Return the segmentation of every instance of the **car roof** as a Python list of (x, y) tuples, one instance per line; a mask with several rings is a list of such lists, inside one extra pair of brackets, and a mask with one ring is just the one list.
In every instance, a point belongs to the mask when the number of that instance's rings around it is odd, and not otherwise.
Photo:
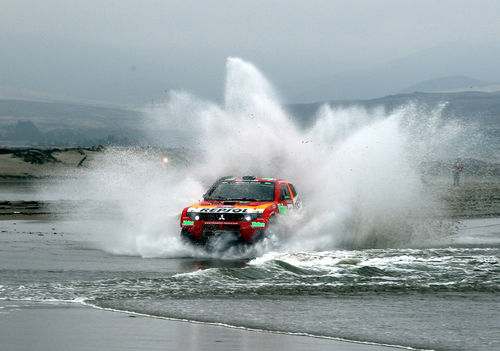
[(251, 176), (233, 177), (229, 176), (231, 177), (224, 177), (219, 180), (222, 181), (249, 181), (264, 182), (283, 183), (288, 183), (288, 181), (284, 179), (268, 177), (257, 177)]

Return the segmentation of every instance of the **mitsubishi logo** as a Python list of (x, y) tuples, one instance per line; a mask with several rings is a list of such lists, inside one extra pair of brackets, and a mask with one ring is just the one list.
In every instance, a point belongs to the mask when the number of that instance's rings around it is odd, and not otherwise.
[(225, 220), (224, 215), (221, 215), (218, 220), (220, 221), (224, 221)]

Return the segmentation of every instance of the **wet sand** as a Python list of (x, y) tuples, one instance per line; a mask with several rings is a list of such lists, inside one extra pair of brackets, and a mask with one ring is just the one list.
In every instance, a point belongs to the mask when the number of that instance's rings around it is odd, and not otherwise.
[[(439, 215), (449, 218), (455, 218), (459, 219), (472, 218), (500, 217), (500, 182), (492, 182), (490, 183), (469, 183), (456, 187), (449, 185), (436, 184), (428, 186), (428, 193), (436, 194), (441, 200), (442, 210)], [(64, 218), (75, 214), (81, 206), (81, 201), (92, 201), (88, 200), (73, 201), (69, 200), (21, 200), (18, 195), (16, 198), (9, 198), (9, 193), (6, 189), (19, 187), (24, 183), (31, 183), (31, 181), (13, 183), (13, 185), (5, 181), (0, 181), (0, 220), (45, 219)], [(107, 213), (111, 215), (117, 215), (111, 211), (115, 207), (111, 204), (101, 203), (98, 211), (93, 214), (97, 216), (103, 213)], [(92, 207), (96, 207), (94, 203)]]
[(72, 303), (47, 303), (8, 301), (0, 301), (0, 331), (1, 349), (14, 351), (21, 350), (98, 350), (102, 351), (115, 350), (261, 350), (288, 350), (292, 351), (305, 350), (370, 351), (384, 351), (400, 349), (393, 347), (349, 342), (316, 337), (257, 331), (206, 324), (147, 317), (126, 313), (101, 310)]

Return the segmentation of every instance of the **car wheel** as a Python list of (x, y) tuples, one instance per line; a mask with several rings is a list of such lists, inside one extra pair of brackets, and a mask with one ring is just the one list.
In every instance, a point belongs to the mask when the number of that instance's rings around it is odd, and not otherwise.
[(189, 232), (190, 231), (185, 228), (182, 228), (181, 231), (180, 236), (183, 243), (188, 244), (200, 244), (199, 242), (192, 238)]

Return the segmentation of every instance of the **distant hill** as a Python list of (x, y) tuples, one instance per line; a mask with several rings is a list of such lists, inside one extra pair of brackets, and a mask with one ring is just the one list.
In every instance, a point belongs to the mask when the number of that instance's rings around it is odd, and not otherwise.
[[(52, 147), (85, 147), (99, 144), (106, 145), (145, 145), (149, 144), (172, 147), (181, 147), (187, 144), (185, 135), (174, 130), (148, 130), (141, 112), (136, 110), (86, 104), (26, 101), (20, 100), (0, 100), (0, 147), (25, 146)], [(430, 111), (440, 104), (447, 102), (441, 114), (444, 119), (453, 119), (478, 126), (487, 136), (484, 140), (484, 153), (500, 155), (500, 92), (491, 93), (473, 92), (449, 93), (420, 93), (391, 95), (376, 99), (360, 100), (329, 101), (330, 106), (339, 107), (360, 106), (368, 109), (383, 107), (389, 112), (414, 102), (425, 113), (426, 109)], [(319, 102), (308, 104), (291, 104), (286, 106), (301, 127), (306, 128), (314, 123), (318, 109), (323, 103)]]
[[(356, 106), (371, 109), (382, 107), (389, 113), (395, 110), (411, 104), (417, 105), (422, 114), (429, 113), (440, 104), (446, 103), (441, 113), (442, 120), (456, 120), (461, 122), (465, 125), (475, 125), (482, 134), (481, 140), (475, 140), (476, 145), (474, 157), (500, 161), (500, 92), (491, 93), (477, 92), (461, 92), (459, 93), (421, 93), (390, 95), (381, 98), (366, 100), (354, 100), (332, 101), (327, 103), (333, 107), (351, 107)], [(294, 115), (299, 125), (306, 128), (314, 123), (318, 108), (325, 103), (320, 102), (308, 104), (293, 104), (287, 105), (287, 109)]]
[(4, 86), (0, 86), (0, 100), (15, 100), (36, 102), (59, 103), (64, 103), (86, 105), (91, 105), (103, 107), (108, 107), (122, 109), (128, 109), (134, 106), (130, 104), (122, 104), (112, 103), (108, 101), (104, 101), (84, 99), (75, 97), (35, 90)]
[(110, 107), (91, 104), (87, 104), (67, 102), (48, 102), (24, 100), (4, 99), (0, 99), (0, 124), (10, 120), (27, 119), (38, 122), (42, 126), (50, 126), (55, 127), (65, 125), (76, 127), (111, 127), (115, 122), (122, 126), (125, 124), (132, 124), (132, 127), (136, 127), (138, 112), (130, 109)]
[[(447, 103), (442, 112), (442, 117), (446, 119), (457, 119), (470, 122), (472, 121), (485, 128), (500, 129), (500, 92), (489, 93), (479, 92), (437, 93), (416, 92), (411, 94), (404, 94), (390, 95), (380, 98), (365, 100), (336, 100), (327, 102), (332, 106), (339, 107), (360, 106), (369, 109), (377, 107), (383, 107), (389, 113), (394, 110), (403, 106), (413, 103), (432, 109), (441, 103)], [(317, 102), (308, 104), (292, 104), (286, 105), (293, 115), (294, 114), (299, 122), (304, 126), (310, 125), (314, 120), (316, 111), (325, 102)]]
[[(332, 75), (325, 80), (323, 75), (312, 77), (310, 81), (299, 82), (293, 87), (287, 88), (292, 92), (286, 95), (297, 101), (302, 96), (316, 96), (318, 100), (327, 101), (333, 97), (337, 99), (369, 99), (399, 93), (419, 82), (435, 79), (437, 77), (452, 77), (458, 75), (494, 82), (500, 82), (500, 71), (497, 66), (500, 61), (500, 41), (496, 42), (480, 43), (457, 42), (444, 44), (375, 66), (353, 71)], [(408, 92), (420, 91), (416, 89)]]
[(48, 146), (52, 145), (59, 146), (88, 146), (111, 142), (127, 144), (140, 139), (142, 134), (139, 111), (94, 105), (73, 103), (48, 102), (15, 100), (0, 100), (0, 146), (28, 146), (33, 145)]
[(487, 82), (464, 76), (448, 76), (435, 79), (427, 80), (408, 87), (402, 90), (400, 93), (427, 92), (439, 92), (453, 90), (472, 90), (476, 88), (479, 89), (493, 84)]

